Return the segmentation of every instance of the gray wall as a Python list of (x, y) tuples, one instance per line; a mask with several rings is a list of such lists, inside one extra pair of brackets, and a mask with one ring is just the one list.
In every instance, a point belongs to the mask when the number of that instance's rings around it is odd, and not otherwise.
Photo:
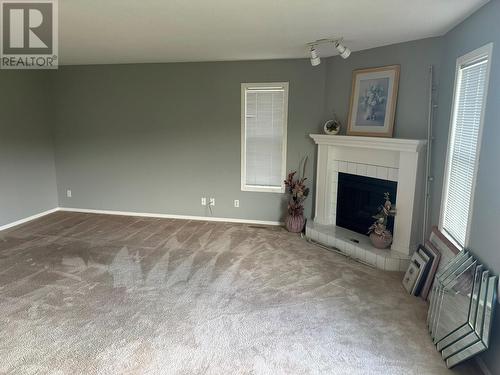
[(49, 76), (46, 72), (32, 71), (11, 71), (1, 70), (0, 75), (0, 111), (2, 118), (0, 122), (0, 226), (57, 207), (56, 181), (52, 138), (50, 132), (50, 84), (48, 80)]
[(393, 45), (352, 53), (350, 57), (345, 60), (337, 56), (329, 59), (327, 65), (327, 87), (325, 99), (325, 118), (331, 118), (334, 112), (344, 125), (342, 131), (345, 135), (349, 106), (352, 77), (352, 71), (358, 69), (399, 64), (401, 68), (398, 97), (395, 121), (394, 136), (399, 138), (422, 139), (427, 139), (428, 88), (429, 64), (435, 67), (436, 78), (439, 74), (442, 42), (440, 38), (430, 38), (421, 40)]
[[(53, 74), (55, 89), (56, 126), (55, 135), (59, 201), (61, 206), (72, 207), (206, 216), (210, 214), (200, 203), (200, 196), (217, 198), (213, 216), (263, 220), (281, 220), (284, 210), (284, 198), (281, 194), (240, 192), (240, 82), (290, 81), (287, 169), (297, 169), (301, 156), (309, 156), (308, 176), (313, 184), (315, 157), (315, 147), (307, 134), (321, 131), (323, 121), (335, 110), (344, 123), (348, 109), (352, 69), (393, 64), (401, 64), (401, 74), (395, 137), (425, 138), (426, 126), (428, 65), (440, 66), (440, 38), (434, 38), (353, 53), (347, 61), (337, 58), (324, 59), (319, 67), (313, 68), (307, 60), (128, 65), (83, 66), (63, 67)], [(312, 195), (306, 205), (306, 216), (311, 217), (314, 200)], [(240, 209), (233, 208), (233, 199), (240, 199)], [(66, 189), (72, 189), (73, 198), (66, 198)]]
[[(315, 146), (307, 134), (319, 131), (324, 111), (325, 65), (313, 69), (306, 59), (273, 61), (85, 66), (63, 67), (53, 74), (55, 94), (56, 122), (55, 136), (59, 202), (61, 206), (70, 207), (204, 216), (210, 213), (200, 205), (200, 197), (215, 197), (217, 202), (212, 215), (219, 217), (265, 220), (280, 220), (284, 211), (283, 194), (242, 192), (240, 188), (240, 82), (255, 82), (289, 81), (288, 155), (287, 169), (297, 169), (300, 159), (307, 155), (310, 161), (307, 175), (313, 183)], [(313, 199), (307, 199), (306, 215), (310, 216)], [(233, 208), (233, 199), (240, 199), (240, 208)], [(72, 189), (73, 198), (66, 198), (66, 189)]]
[[(489, 42), (494, 42), (488, 97), (485, 115), (482, 144), (475, 196), (470, 242), (470, 249), (498, 275), (500, 271), (500, 246), (499, 242), (500, 214), (500, 176), (499, 172), (500, 149), (500, 24), (500, 1), (494, 0), (487, 4), (445, 36), (443, 40), (443, 57), (442, 72), (440, 82), (440, 104), (435, 131), (435, 145), (434, 172), (436, 178), (433, 195), (433, 216), (434, 222), (438, 221), (440, 205), (440, 201), (452, 101), (456, 58)], [(482, 357), (493, 374), (500, 374), (500, 306), (497, 305), (492, 347)]]

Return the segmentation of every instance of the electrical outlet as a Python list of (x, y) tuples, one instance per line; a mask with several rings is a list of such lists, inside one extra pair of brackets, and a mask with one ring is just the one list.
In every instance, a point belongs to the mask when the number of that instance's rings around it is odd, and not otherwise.
[(211, 206), (215, 206), (215, 198), (210, 198), (209, 201), (209, 205)]
[(67, 193), (67, 197), (70, 198), (72, 197), (72, 190), (68, 189), (66, 193)]
[(207, 204), (207, 202), (206, 197), (202, 197), (201, 200), (201, 204), (202, 206), (206, 206)]
[(239, 208), (240, 204), (239, 200), (234, 200), (234, 206), (235, 208)]

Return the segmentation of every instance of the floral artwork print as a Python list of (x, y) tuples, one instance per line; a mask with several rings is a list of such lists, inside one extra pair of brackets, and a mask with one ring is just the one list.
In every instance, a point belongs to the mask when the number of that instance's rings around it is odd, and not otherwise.
[(375, 79), (360, 80), (360, 92), (358, 102), (358, 109), (356, 122), (358, 125), (371, 126), (383, 126), (385, 122), (387, 98), (389, 83), (389, 78), (379, 78)]

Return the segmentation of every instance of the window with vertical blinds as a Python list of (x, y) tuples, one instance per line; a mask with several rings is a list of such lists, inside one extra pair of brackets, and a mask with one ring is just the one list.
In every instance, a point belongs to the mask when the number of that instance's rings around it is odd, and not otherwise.
[(442, 212), (441, 213), (441, 224), (443, 231), (462, 247), (467, 246), (470, 222), (472, 214), (472, 205), (475, 181), (479, 157), (481, 131), (488, 84), (489, 63), (491, 52), (491, 46), (486, 46), (458, 59), (454, 96), (454, 102), (448, 149)]
[(242, 84), (242, 190), (249, 191), (261, 191), (282, 192), (286, 169), (286, 139), (287, 117), (288, 83), (270, 83), (268, 84)]

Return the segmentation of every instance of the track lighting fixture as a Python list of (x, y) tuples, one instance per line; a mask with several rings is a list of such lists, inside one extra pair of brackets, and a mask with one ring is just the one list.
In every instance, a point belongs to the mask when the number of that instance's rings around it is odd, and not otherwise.
[(318, 66), (321, 62), (320, 58), (317, 52), (313, 46), (312, 46), (310, 50), (311, 58), (310, 57), (311, 65), (314, 66)]
[(340, 55), (343, 59), (347, 59), (350, 55), (351, 54), (351, 50), (343, 45), (342, 43), (341, 45), (341, 41), (334, 41), (335, 48), (336, 48)]
[(314, 42), (308, 43), (310, 50), (310, 60), (312, 66), (318, 66), (321, 62), (320, 57), (315, 47), (321, 44), (332, 43), (339, 54), (343, 59), (347, 59), (351, 54), (351, 50), (342, 44), (343, 39), (321, 39)]

